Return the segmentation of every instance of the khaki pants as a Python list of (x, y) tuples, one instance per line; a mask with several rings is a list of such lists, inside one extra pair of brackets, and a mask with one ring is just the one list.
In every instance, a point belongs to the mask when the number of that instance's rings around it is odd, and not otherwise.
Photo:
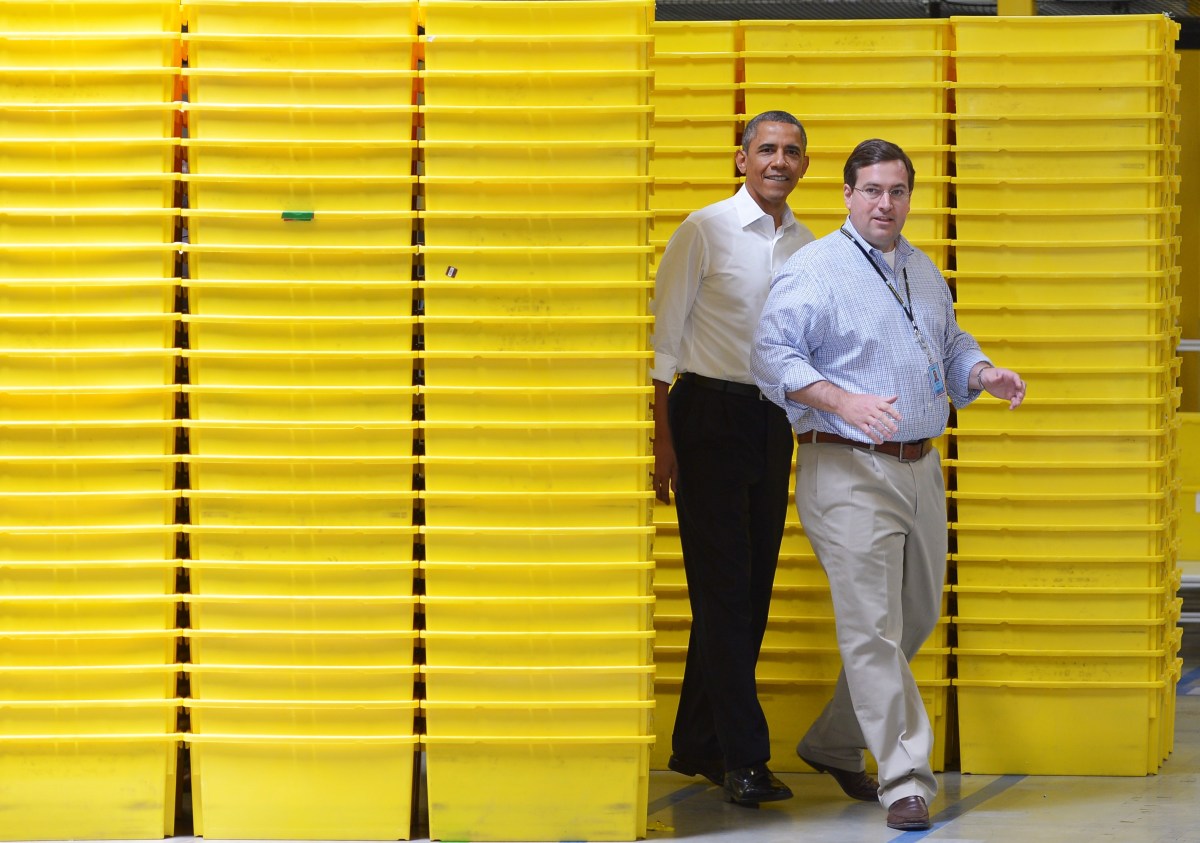
[(901, 462), (896, 458), (845, 445), (806, 443), (799, 447), (796, 499), (799, 517), (830, 582), (843, 667), (832, 699), (796, 749), (803, 757), (849, 771), (864, 769), (863, 748), (869, 749), (879, 765), (880, 802), (886, 807), (902, 797), (917, 795), (931, 801), (938, 788), (930, 767), (933, 733), (908, 663), (935, 628), (941, 614), (947, 547), (946, 503), (940, 460), (936, 450), (916, 462)]

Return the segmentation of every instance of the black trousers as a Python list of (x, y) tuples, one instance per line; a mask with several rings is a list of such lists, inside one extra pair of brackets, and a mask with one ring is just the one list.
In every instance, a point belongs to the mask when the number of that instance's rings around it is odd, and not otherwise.
[(678, 711), (671, 741), (675, 755), (692, 761), (722, 761), (728, 770), (768, 761), (770, 756), (768, 727), (756, 691), (755, 668), (765, 629), (787, 507), (793, 437), (784, 411), (768, 401), (722, 392), (679, 380), (670, 391), (668, 413), (679, 470), (676, 504), (689, 596), (693, 618)]

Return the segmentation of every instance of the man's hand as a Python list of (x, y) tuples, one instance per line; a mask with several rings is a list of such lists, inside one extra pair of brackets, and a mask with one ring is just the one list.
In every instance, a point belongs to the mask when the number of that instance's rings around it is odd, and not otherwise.
[(876, 444), (889, 440), (898, 433), (898, 422), (903, 418), (894, 405), (899, 396), (884, 398), (876, 395), (844, 393), (835, 410), (840, 417), (855, 428), (862, 431)]
[(1016, 409), (1023, 401), (1026, 394), (1026, 384), (1015, 371), (996, 367), (988, 367), (979, 372), (979, 383), (988, 393), (998, 398), (1009, 401), (1009, 410)]
[(654, 462), (653, 487), (656, 499), (665, 504), (670, 504), (670, 494), (672, 489), (678, 490), (678, 469), (675, 452), (670, 437), (656, 436), (654, 443)]

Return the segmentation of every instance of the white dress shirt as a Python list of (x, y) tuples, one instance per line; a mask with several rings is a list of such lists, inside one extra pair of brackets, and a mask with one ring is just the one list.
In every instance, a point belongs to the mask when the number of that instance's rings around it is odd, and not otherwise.
[(743, 185), (736, 194), (690, 214), (672, 235), (657, 269), (652, 310), (656, 318), (652, 344), (655, 355), (650, 377), (670, 384), (677, 373), (688, 372), (752, 385), (749, 360), (751, 342), (774, 275), (794, 252), (815, 238), (786, 208), (781, 226), (776, 230), (773, 218), (761, 209)]

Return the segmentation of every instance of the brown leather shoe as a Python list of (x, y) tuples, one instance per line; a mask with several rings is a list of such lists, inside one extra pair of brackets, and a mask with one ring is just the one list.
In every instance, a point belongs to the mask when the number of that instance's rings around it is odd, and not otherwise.
[(925, 799), (920, 796), (908, 796), (893, 802), (888, 811), (887, 824), (889, 828), (906, 831), (911, 830), (925, 830), (931, 828), (931, 823)]
[(836, 768), (799, 756), (802, 761), (817, 771), (823, 773), (829, 773), (835, 780), (846, 795), (853, 799), (870, 802), (878, 801), (878, 781), (863, 771), (856, 772)]

